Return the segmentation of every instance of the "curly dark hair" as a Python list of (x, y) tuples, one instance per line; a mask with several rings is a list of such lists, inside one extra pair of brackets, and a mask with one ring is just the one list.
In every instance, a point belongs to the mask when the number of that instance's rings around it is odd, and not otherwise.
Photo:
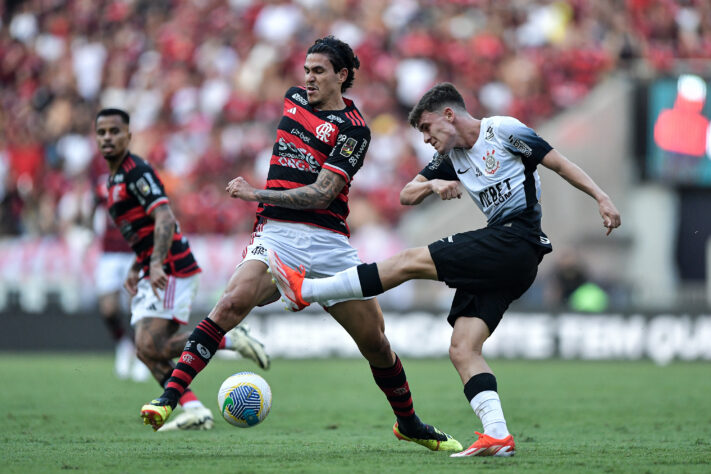
[(446, 106), (466, 110), (466, 105), (461, 95), (453, 84), (445, 82), (437, 84), (424, 94), (417, 104), (411, 111), (408, 116), (408, 120), (411, 126), (417, 128), (422, 114), (425, 112), (434, 112), (441, 109)]
[(353, 85), (355, 70), (360, 67), (360, 61), (348, 44), (338, 39), (331, 35), (317, 39), (312, 46), (308, 49), (307, 54), (317, 53), (327, 55), (336, 73), (345, 67), (348, 71), (348, 75), (341, 87), (341, 92), (344, 92)]

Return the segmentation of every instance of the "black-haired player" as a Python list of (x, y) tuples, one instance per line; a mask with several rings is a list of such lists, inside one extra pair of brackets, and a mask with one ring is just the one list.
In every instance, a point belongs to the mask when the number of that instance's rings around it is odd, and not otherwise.
[[(353, 83), (354, 72), (361, 65), (349, 45), (331, 36), (317, 40), (309, 49), (304, 62), (305, 87), (292, 87), (286, 92), (282, 117), (278, 127), (265, 189), (255, 189), (241, 176), (229, 182), (227, 189), (231, 197), (259, 203), (252, 240), (245, 250), (243, 262), (237, 267), (217, 305), (192, 334), (162, 397), (142, 407), (142, 417), (155, 428), (160, 427), (193, 379), (211, 359), (221, 335), (235, 326), (256, 306), (275, 301), (279, 293), (268, 271), (267, 250), (275, 250), (290, 264), (304, 263), (307, 274), (315, 277), (328, 276), (360, 263), (357, 252), (348, 242), (348, 197), (352, 179), (363, 163), (370, 140), (370, 131), (354, 103), (341, 95)], [(392, 350), (384, 332), (383, 315), (375, 298), (350, 298), (323, 300), (322, 305), (349, 333), (370, 365), (375, 381), (385, 394), (397, 419), (393, 431), (398, 438), (418, 443), (432, 450), (461, 450), (460, 443), (430, 425), (423, 424), (415, 413), (407, 379), (400, 360)]]
[[(99, 110), (95, 122), (95, 134), (98, 147), (109, 167), (107, 207), (110, 216), (137, 256), (126, 277), (124, 286), (133, 297), (131, 303), (131, 324), (134, 328), (137, 355), (146, 365), (159, 383), (164, 386), (174, 367), (172, 359), (180, 355), (187, 340), (187, 334), (178, 334), (178, 328), (188, 322), (191, 305), (198, 288), (198, 275), (201, 271), (191, 251), (188, 241), (182, 234), (170, 206), (162, 182), (150, 164), (128, 150), (131, 137), (129, 129), (129, 114), (120, 109), (111, 108)], [(162, 429), (210, 429), (214, 424), (211, 411), (201, 403), (192, 391), (186, 390), (179, 401), (185, 411)], [(261, 344), (239, 327), (220, 341), (220, 348), (233, 349), (242, 355), (251, 358), (265, 369), (269, 362)]]

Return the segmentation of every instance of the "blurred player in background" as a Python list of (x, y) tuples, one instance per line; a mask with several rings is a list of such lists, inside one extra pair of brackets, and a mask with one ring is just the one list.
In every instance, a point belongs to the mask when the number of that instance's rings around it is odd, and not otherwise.
[[(135, 253), (135, 259), (125, 279), (125, 287), (133, 297), (131, 304), (131, 324), (135, 330), (135, 340), (138, 356), (148, 367), (161, 386), (165, 385), (174, 367), (173, 358), (181, 354), (187, 340), (187, 334), (178, 334), (179, 325), (187, 324), (192, 303), (198, 288), (198, 275), (201, 271), (191, 251), (188, 241), (182, 234), (171, 209), (161, 181), (151, 166), (139, 157), (130, 153), (128, 148), (131, 137), (128, 114), (121, 109), (103, 109), (96, 115), (95, 128), (98, 148), (108, 163), (110, 174), (107, 184), (108, 194), (108, 211), (116, 225)], [(162, 429), (211, 429), (214, 423), (211, 411), (201, 403), (190, 389), (182, 393), (179, 401), (184, 411)], [(250, 337), (244, 328), (238, 326), (219, 341), (219, 348), (232, 349), (254, 360), (263, 368), (269, 368), (269, 359), (261, 343)]]
[(489, 220), (486, 228), (453, 235), (423, 247), (406, 250), (382, 262), (358, 265), (329, 278), (317, 279), (306, 278), (303, 266), (297, 272), (270, 250), (270, 266), (282, 294), (293, 310), (299, 310), (313, 302), (333, 299), (374, 296), (412, 279), (439, 280), (456, 289), (448, 320), (453, 327), (450, 349), (450, 357), (463, 382), (465, 396), (483, 425), (484, 431), (470, 447), (451, 456), (512, 456), (515, 451), (515, 443), (507, 427), (497, 389), (496, 379), (482, 355), (483, 344), (496, 328), (509, 304), (521, 296), (534, 281), (540, 261), (553, 248), (541, 229), (540, 182), (536, 168), (539, 163), (554, 171), (574, 186), (595, 199), (608, 234), (621, 224), (620, 215), (607, 194), (581, 169), (555, 150), (532, 130), (514, 118), (501, 116), (476, 119), (467, 112), (463, 98), (452, 84), (444, 83), (435, 86), (422, 97), (409, 116), (410, 124), (422, 132), (425, 142), (431, 144), (437, 152), (432, 160), (401, 192), (401, 202), (406, 205), (419, 204), (427, 195), (436, 194), (443, 200), (461, 198), (460, 183)]
[[(267, 249), (276, 250), (291, 262), (307, 261), (309, 274), (317, 277), (330, 275), (361, 262), (356, 251), (348, 242), (348, 195), (352, 179), (363, 163), (370, 139), (370, 131), (355, 105), (342, 95), (353, 83), (355, 71), (361, 65), (350, 46), (334, 37), (319, 38), (309, 49), (304, 63), (305, 87), (292, 87), (286, 92), (282, 118), (279, 124), (265, 190), (253, 188), (243, 177), (234, 178), (226, 187), (231, 197), (259, 203), (253, 236), (220, 301), (194, 331), (162, 396), (141, 408), (145, 423), (157, 429), (163, 424), (193, 379), (211, 359), (223, 334), (238, 324), (254, 307), (275, 301), (280, 295), (268, 272)], [(370, 365), (374, 379), (387, 398), (397, 419), (393, 429), (398, 438), (420, 444), (432, 450), (461, 450), (460, 443), (432, 426), (424, 424), (416, 415), (406, 375), (384, 332), (383, 316), (376, 299), (351, 297), (326, 300), (321, 304), (349, 333)]]
[[(151, 375), (146, 366), (137, 358), (131, 329), (126, 327), (125, 315), (128, 309), (129, 299), (128, 294), (122, 286), (135, 259), (135, 255), (111, 219), (106, 208), (108, 197), (107, 187), (108, 173), (97, 173), (94, 182), (94, 204), (93, 227), (95, 234), (99, 240), (101, 252), (95, 270), (94, 279), (100, 314), (116, 345), (115, 364), (114, 369), (117, 376), (121, 379), (131, 378), (135, 381), (145, 381)], [(101, 167), (107, 166), (103, 162)]]

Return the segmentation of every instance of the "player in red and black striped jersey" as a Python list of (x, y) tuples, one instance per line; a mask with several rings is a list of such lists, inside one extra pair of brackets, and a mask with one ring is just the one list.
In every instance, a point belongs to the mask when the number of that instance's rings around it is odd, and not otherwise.
[(94, 271), (94, 285), (98, 301), (99, 312), (115, 344), (115, 355), (114, 372), (120, 379), (131, 378), (136, 381), (145, 381), (150, 375), (145, 365), (136, 358), (136, 351), (134, 346), (132, 330), (126, 327), (125, 319), (128, 300), (128, 295), (123, 289), (124, 282), (130, 268), (135, 260), (135, 255), (109, 215), (107, 210), (108, 192), (107, 186), (108, 178), (105, 160), (99, 159), (92, 163), (91, 171), (94, 194), (93, 228), (99, 243), (100, 253)]
[[(188, 323), (191, 304), (197, 291), (199, 267), (190, 249), (187, 239), (182, 235), (161, 181), (151, 166), (139, 157), (129, 152), (128, 147), (131, 138), (128, 113), (119, 109), (102, 109), (97, 115), (95, 124), (97, 144), (109, 167), (107, 206), (109, 213), (125, 239), (136, 254), (136, 259), (128, 274), (124, 285), (133, 297), (131, 305), (131, 322), (135, 330), (135, 343), (139, 358), (148, 366), (156, 380), (164, 387), (174, 367), (172, 359), (180, 354), (187, 341), (187, 334), (178, 334), (179, 325)], [(204, 406), (190, 390), (185, 390), (179, 401), (185, 411), (164, 429), (210, 429), (214, 423), (210, 410)], [(232, 349), (247, 357), (254, 359), (263, 368), (268, 368), (269, 362), (261, 344), (249, 336), (243, 328), (235, 328), (235, 332), (219, 340), (219, 348)]]
[[(318, 40), (308, 49), (304, 65), (305, 87), (292, 87), (286, 93), (282, 118), (279, 124), (265, 189), (255, 189), (242, 177), (234, 178), (226, 187), (231, 197), (259, 203), (252, 241), (244, 252), (244, 260), (236, 269), (217, 305), (190, 336), (188, 344), (161, 397), (143, 407), (141, 416), (155, 427), (167, 419), (182, 392), (211, 359), (221, 334), (237, 325), (256, 306), (275, 301), (280, 295), (268, 272), (267, 251), (274, 250), (287, 261), (308, 262), (306, 272), (311, 275), (332, 275), (359, 261), (356, 250), (348, 243), (348, 193), (354, 176), (362, 165), (370, 140), (370, 132), (357, 107), (342, 94), (353, 84), (355, 70), (361, 65), (348, 44), (330, 36)], [(323, 306), (349, 333), (370, 365), (376, 383), (386, 396), (397, 419), (393, 431), (398, 438), (415, 442), (434, 450), (460, 450), (461, 446), (456, 440), (420, 420), (415, 413), (407, 379), (399, 358), (392, 350), (384, 331), (383, 315), (375, 298), (324, 301)]]
[(307, 89), (302, 87), (292, 87), (287, 92), (284, 99), (283, 115), (279, 123), (276, 141), (274, 145), (265, 189), (277, 191), (294, 189), (314, 184), (321, 170), (327, 170), (343, 178), (345, 184), (325, 209), (304, 208), (298, 209), (281, 206), (277, 204), (260, 203), (257, 214), (266, 218), (289, 222), (298, 222), (320, 227), (349, 236), (349, 231), (346, 221), (349, 212), (348, 203), (348, 194), (353, 177), (362, 166), (370, 141), (370, 131), (352, 99), (342, 98), (346, 108), (339, 110), (318, 110), (309, 104)]
[[(122, 160), (119, 166), (108, 179), (108, 211), (116, 225), (137, 256), (136, 263), (145, 276), (158, 273), (151, 281), (154, 288), (163, 288), (162, 282), (167, 283), (167, 276), (182, 278), (197, 274), (201, 271), (190, 249), (187, 239), (183, 236), (168, 204), (169, 200), (165, 193), (163, 184), (151, 166), (137, 155), (128, 153)], [(164, 242), (160, 240), (162, 235), (171, 234), (171, 238)], [(153, 258), (154, 254), (163, 259)]]

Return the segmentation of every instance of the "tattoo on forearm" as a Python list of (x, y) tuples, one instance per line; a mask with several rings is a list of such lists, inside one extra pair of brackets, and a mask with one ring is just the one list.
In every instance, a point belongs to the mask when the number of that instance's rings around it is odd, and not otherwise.
[(156, 210), (156, 216), (154, 232), (154, 243), (153, 252), (151, 256), (151, 263), (162, 263), (168, 254), (172, 241), (173, 235), (175, 228), (175, 221), (170, 210), (161, 210), (163, 211)]
[(315, 208), (320, 209), (327, 208), (344, 186), (345, 181), (341, 176), (331, 172), (321, 172), (318, 177), (316, 182), (310, 185), (288, 190), (281, 191), (267, 190), (260, 190), (256, 192), (257, 199), (263, 203), (294, 209), (311, 209)]

